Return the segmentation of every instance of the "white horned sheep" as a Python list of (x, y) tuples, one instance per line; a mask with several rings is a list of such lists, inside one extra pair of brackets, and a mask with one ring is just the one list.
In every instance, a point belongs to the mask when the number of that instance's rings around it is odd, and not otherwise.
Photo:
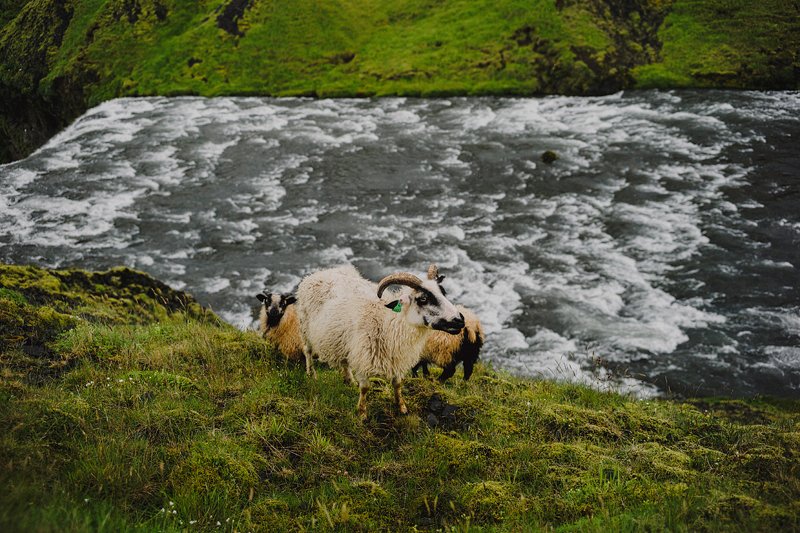
[(300, 336), (299, 323), (295, 307), (296, 297), (292, 294), (283, 294), (262, 292), (256, 296), (262, 303), (259, 318), (259, 332), (263, 338), (273, 343), (283, 355), (289, 359), (300, 361), (304, 359), (303, 344)]
[(478, 317), (471, 311), (460, 305), (456, 306), (464, 317), (466, 325), (460, 335), (452, 335), (437, 331), (432, 332), (429, 336), (418, 363), (412, 369), (412, 373), (416, 378), (417, 372), (421, 367), (424, 376), (429, 376), (428, 364), (432, 363), (444, 369), (438, 380), (443, 383), (453, 375), (459, 363), (463, 363), (464, 381), (470, 380), (474, 367), (484, 342), (484, 333)]
[[(399, 272), (383, 278), (377, 285), (363, 278), (354, 267), (348, 265), (316, 272), (302, 279), (297, 291), (297, 307), (308, 375), (313, 374), (312, 353), (318, 356), (321, 361), (342, 369), (347, 381), (354, 375), (359, 384), (360, 392), (357, 409), (361, 419), (366, 418), (366, 395), (369, 389), (369, 378), (374, 376), (390, 379), (394, 389), (395, 401), (400, 413), (405, 414), (407, 410), (401, 391), (401, 383), (404, 376), (417, 362), (430, 332), (435, 329), (456, 335), (464, 327), (464, 318), (456, 308), (442, 293), (434, 274), (436, 267), (432, 264), (426, 281), (409, 273)], [(381, 299), (385, 289), (392, 285), (402, 285), (407, 287), (396, 300), (387, 303)]]

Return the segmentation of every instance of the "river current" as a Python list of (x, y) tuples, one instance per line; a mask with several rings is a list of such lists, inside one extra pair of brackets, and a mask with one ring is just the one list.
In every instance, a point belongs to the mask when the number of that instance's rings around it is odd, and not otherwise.
[[(193, 295), (238, 327), (251, 327), (259, 290), (289, 291), (310, 271), (350, 261), (374, 281), (397, 269), (422, 273), (431, 261), (440, 266), (450, 298), (477, 311), (488, 333), (482, 360), (519, 374), (584, 382), (646, 396), (662, 394), (751, 396), (759, 394), (800, 395), (800, 92), (625, 92), (605, 97), (488, 98), (337, 100), (246, 98), (149, 98), (112, 100), (90, 110), (28, 158), (0, 167), (0, 261), (99, 270), (122, 264), (141, 269)], [(559, 159), (546, 165), (540, 155), (552, 149)]]

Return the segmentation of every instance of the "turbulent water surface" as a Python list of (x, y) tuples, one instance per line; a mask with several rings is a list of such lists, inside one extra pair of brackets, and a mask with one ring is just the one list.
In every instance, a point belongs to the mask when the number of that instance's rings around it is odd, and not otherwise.
[[(489, 332), (483, 358), (515, 372), (616, 386), (642, 394), (798, 394), (800, 378), (800, 93), (644, 92), (592, 98), (323, 100), (247, 98), (163, 98), (114, 100), (94, 108), (29, 158), (0, 168), (0, 261), (59, 267), (103, 268), (125, 263), (189, 291), (235, 325), (250, 326), (256, 293), (265, 288), (290, 291), (306, 272), (350, 261), (372, 280), (398, 269), (422, 272), (432, 260), (440, 265), (451, 298), (476, 310)], [(548, 166), (540, 159), (544, 150), (555, 150), (560, 159)]]

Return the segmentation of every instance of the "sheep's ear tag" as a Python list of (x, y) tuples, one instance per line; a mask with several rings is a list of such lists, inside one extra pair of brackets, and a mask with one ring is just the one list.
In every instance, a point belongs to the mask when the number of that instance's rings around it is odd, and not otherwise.
[(396, 300), (388, 304), (386, 304), (386, 307), (397, 313), (401, 312), (402, 306), (402, 304), (400, 300)]

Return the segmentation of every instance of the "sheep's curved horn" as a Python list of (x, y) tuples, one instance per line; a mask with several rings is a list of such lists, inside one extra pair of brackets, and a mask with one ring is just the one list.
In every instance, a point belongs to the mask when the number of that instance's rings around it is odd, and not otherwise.
[(391, 285), (405, 285), (416, 289), (421, 287), (423, 283), (418, 277), (412, 274), (404, 272), (398, 272), (385, 277), (379, 283), (377, 294), (378, 298), (381, 297), (385, 289)]
[(427, 276), (429, 280), (435, 280), (438, 278), (439, 274), (438, 268), (435, 264), (431, 264), (428, 269), (427, 274)]

